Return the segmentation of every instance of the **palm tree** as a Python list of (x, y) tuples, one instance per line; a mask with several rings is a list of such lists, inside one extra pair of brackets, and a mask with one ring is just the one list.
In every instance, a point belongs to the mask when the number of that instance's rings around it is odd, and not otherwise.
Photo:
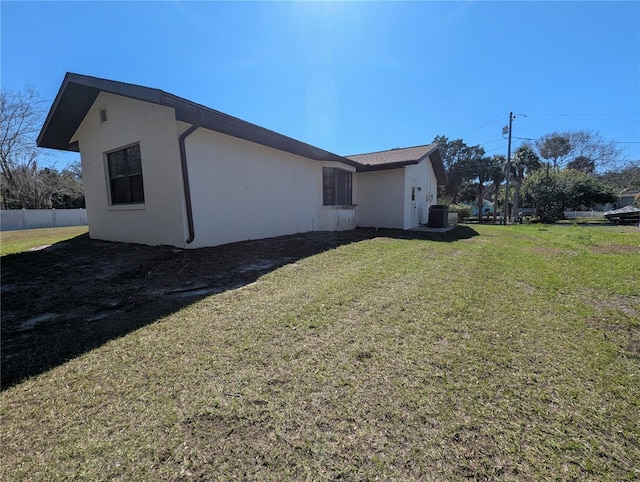
[(497, 216), (499, 196), (500, 186), (505, 178), (504, 168), (506, 164), (506, 160), (505, 156), (501, 155), (493, 155), (492, 168), (490, 175), (490, 180), (492, 181), (494, 189), (493, 208), (493, 223), (495, 224), (497, 221)]
[(540, 160), (530, 144), (525, 143), (516, 150), (511, 160), (513, 173), (515, 184), (515, 188), (512, 213), (512, 219), (517, 219), (517, 216), (519, 208), (520, 192), (525, 176), (529, 173), (540, 168), (541, 166)]
[[(483, 216), (485, 184), (493, 180), (496, 175), (496, 170), (501, 171), (501, 167), (499, 161), (495, 157), (481, 157), (481, 154), (469, 159), (465, 162), (466, 173), (469, 180), (475, 181), (477, 197), (478, 215), (478, 221), (482, 223)], [(494, 206), (494, 214), (495, 212), (495, 204)]]

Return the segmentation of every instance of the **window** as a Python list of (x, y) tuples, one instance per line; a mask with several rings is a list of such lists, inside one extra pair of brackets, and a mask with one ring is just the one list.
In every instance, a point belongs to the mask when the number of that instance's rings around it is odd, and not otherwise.
[(323, 205), (327, 206), (344, 205), (352, 205), (352, 172), (334, 168), (324, 168), (323, 170)]
[(139, 143), (107, 154), (107, 159), (109, 175), (111, 198), (111, 204), (135, 204), (144, 203), (143, 177), (142, 172), (140, 148)]

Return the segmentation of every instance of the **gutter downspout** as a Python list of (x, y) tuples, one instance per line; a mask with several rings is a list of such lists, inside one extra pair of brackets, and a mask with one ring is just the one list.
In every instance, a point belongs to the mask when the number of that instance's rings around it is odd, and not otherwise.
[(185, 198), (189, 236), (186, 240), (187, 245), (193, 242), (195, 235), (191, 197), (188, 172), (185, 143), (186, 138), (200, 127), (196, 125), (193, 125), (179, 136), (179, 145), (181, 165), (182, 170), (183, 186)]

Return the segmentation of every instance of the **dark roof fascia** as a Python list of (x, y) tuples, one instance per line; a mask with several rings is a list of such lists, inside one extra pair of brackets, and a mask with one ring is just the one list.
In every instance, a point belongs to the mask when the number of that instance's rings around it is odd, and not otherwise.
[(357, 171), (364, 172), (394, 169), (420, 162), (429, 155), (439, 186), (448, 184), (445, 170), (436, 145), (419, 159), (383, 164), (365, 164), (330, 152), (229, 115), (165, 92), (161, 90), (147, 87), (72, 73), (67, 73), (53, 103), (37, 139), (37, 145), (41, 147), (78, 152), (78, 142), (68, 142), (75, 133), (100, 92), (109, 93), (173, 108), (177, 120), (276, 149), (315, 160), (339, 162), (355, 167)]
[(360, 172), (364, 172), (385, 171), (391, 169), (398, 169), (402, 167), (419, 164), (425, 159), (429, 159), (435, 175), (438, 186), (446, 186), (450, 183), (447, 177), (447, 173), (442, 162), (442, 157), (440, 157), (440, 151), (437, 145), (436, 145), (424, 154), (420, 158), (411, 160), (395, 162), (391, 162), (384, 164), (361, 164), (362, 167), (357, 170)]
[(440, 186), (444, 186), (448, 185), (448, 181), (446, 173), (440, 154), (438, 146), (434, 143), (433, 147), (419, 158), (415, 160), (410, 160), (391, 163), (373, 164), (360, 164), (363, 166), (357, 170), (363, 172), (369, 172), (387, 170), (400, 168), (405, 166), (418, 164), (425, 159), (428, 158), (430, 161), (436, 177), (437, 183)]
[(320, 161), (333, 161), (343, 163), (358, 168), (362, 164), (267, 129), (157, 89), (71, 73), (67, 73), (37, 140), (37, 146), (62, 150), (78, 151), (78, 143), (68, 143), (101, 91), (173, 108), (177, 120), (276, 149)]
[(360, 166), (359, 163), (276, 132), (209, 108), (170, 94), (164, 93), (162, 105), (175, 108), (176, 114), (176, 119), (188, 123), (198, 125), (204, 128), (294, 154), (320, 161), (332, 161), (344, 163), (356, 167)]
[(160, 103), (162, 91), (141, 86), (71, 73), (67, 73), (49, 112), (37, 140), (37, 146), (61, 150), (78, 151), (78, 142), (68, 143), (79, 126), (101, 91), (154, 103)]
[(428, 154), (435, 174), (438, 186), (448, 186), (448, 179), (446, 171), (440, 153), (438, 146)]
[(420, 163), (424, 158), (424, 157), (417, 160), (399, 161), (399, 162), (376, 164), (361, 164), (362, 167), (357, 170), (363, 172), (370, 172), (388, 170), (402, 168), (408, 165), (415, 165)]

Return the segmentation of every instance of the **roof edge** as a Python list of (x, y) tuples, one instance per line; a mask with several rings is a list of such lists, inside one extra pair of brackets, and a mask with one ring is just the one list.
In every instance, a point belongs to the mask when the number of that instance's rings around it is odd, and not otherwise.
[[(384, 164), (366, 164), (346, 156), (341, 156), (277, 132), (158, 89), (74, 73), (67, 72), (49, 111), (37, 139), (38, 147), (78, 152), (78, 143), (70, 141), (101, 91), (159, 105), (174, 109), (176, 120), (186, 122), (213, 131), (218, 132), (313, 160), (340, 162), (351, 166), (362, 172), (393, 169), (418, 163), (429, 157), (440, 186), (448, 184), (446, 174), (436, 143), (403, 148), (397, 150), (413, 149), (420, 147), (431, 147), (420, 158)], [(396, 149), (368, 153), (351, 155), (351, 157), (392, 151)]]
[[(158, 89), (143, 86), (67, 72), (37, 139), (37, 146), (62, 150), (77, 151), (77, 145), (69, 142), (100, 92), (104, 92), (174, 108), (176, 120), (181, 121), (286, 152), (315, 160), (340, 162), (358, 168), (360, 164), (352, 160), (241, 119)], [(70, 102), (73, 95), (82, 97)]]
[(49, 110), (42, 127), (36, 139), (36, 143), (38, 147), (42, 147), (41, 145), (43, 136), (49, 125), (54, 112), (59, 104), (63, 92), (68, 82), (70, 75), (74, 75), (67, 72), (53, 102)]

